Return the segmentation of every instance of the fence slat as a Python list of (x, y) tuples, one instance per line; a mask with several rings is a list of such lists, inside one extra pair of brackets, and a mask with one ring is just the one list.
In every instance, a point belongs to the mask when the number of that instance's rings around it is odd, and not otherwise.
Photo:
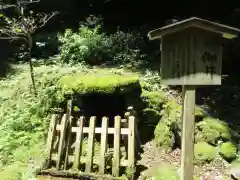
[(95, 132), (96, 116), (95, 118), (94, 116), (90, 118), (90, 126), (89, 124), (90, 131), (89, 129), (88, 144), (87, 148), (88, 150), (87, 159), (86, 163), (85, 170), (86, 173), (90, 173), (91, 171), (92, 166), (93, 162), (93, 158), (94, 146), (94, 138)]
[(116, 177), (120, 176), (119, 175), (120, 158), (120, 131), (121, 117), (119, 116), (115, 116), (114, 123), (115, 128), (114, 139), (114, 149), (113, 160), (112, 175)]
[(129, 167), (134, 167), (135, 161), (135, 127), (136, 123), (135, 122), (135, 118), (134, 116), (130, 116), (129, 119), (129, 123), (128, 121), (129, 126), (129, 130), (128, 145), (128, 159)]
[(102, 126), (101, 141), (100, 157), (99, 173), (102, 174), (106, 173), (105, 172), (105, 155), (107, 148), (107, 144), (108, 138), (107, 140), (108, 130), (108, 119), (107, 117), (103, 117), (102, 120)]
[(78, 129), (79, 128), (77, 132), (76, 139), (76, 143), (74, 157), (74, 163), (73, 165), (74, 169), (78, 169), (80, 164), (81, 150), (83, 135), (83, 131), (84, 121), (85, 119), (82, 115), (79, 120), (79, 124), (78, 127), (79, 125)]
[(52, 117), (49, 127), (48, 135), (47, 144), (47, 148), (46, 146), (48, 153), (47, 151), (48, 155), (48, 166), (51, 161), (54, 141), (54, 138), (56, 134), (57, 117), (57, 115), (55, 114), (53, 114)]
[(72, 123), (72, 119), (73, 117), (71, 116), (68, 121), (67, 130), (67, 135), (66, 139), (67, 137), (66, 144), (66, 149), (65, 154), (66, 152), (65, 157), (64, 166), (64, 170), (66, 170), (68, 165), (68, 159), (69, 151), (71, 147), (71, 144), (70, 143), (72, 138), (70, 137), (72, 137), (71, 133)]
[[(128, 134), (130, 133), (125, 134), (127, 135), (124, 134), (123, 135), (121, 130), (121, 137), (123, 141), (126, 153), (126, 157), (128, 158)], [(128, 129), (128, 116), (127, 119), (121, 119), (121, 129), (125, 128)]]
[(59, 143), (58, 152), (56, 165), (56, 169), (59, 170), (60, 170), (61, 167), (62, 157), (63, 152), (64, 148), (64, 143), (66, 132), (67, 119), (67, 115), (65, 114), (64, 114), (61, 122), (62, 122), (61, 126), (60, 135)]

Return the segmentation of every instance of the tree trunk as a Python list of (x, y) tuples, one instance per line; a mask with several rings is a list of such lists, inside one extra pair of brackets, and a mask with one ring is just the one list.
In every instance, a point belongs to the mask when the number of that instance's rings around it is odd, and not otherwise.
[(34, 95), (37, 96), (37, 91), (35, 83), (34, 73), (33, 66), (31, 58), (32, 42), (32, 38), (30, 33), (28, 31), (27, 35), (28, 41), (28, 57), (30, 72), (31, 79), (33, 88)]

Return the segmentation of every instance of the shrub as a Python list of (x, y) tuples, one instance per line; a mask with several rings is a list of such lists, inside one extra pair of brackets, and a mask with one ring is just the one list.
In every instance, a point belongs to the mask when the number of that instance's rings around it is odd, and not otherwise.
[(107, 38), (105, 34), (103, 34), (99, 33), (100, 26), (95, 27), (97, 28), (92, 29), (85, 27), (80, 27), (78, 32), (74, 33), (69, 29), (66, 30), (63, 36), (59, 36), (59, 39), (62, 44), (60, 48), (60, 53), (62, 62), (67, 63), (72, 63), (85, 62), (88, 64), (97, 64), (102, 63), (102, 61), (106, 60), (107, 56), (109, 55), (107, 51), (108, 51), (110, 44), (111, 43), (107, 43)]
[(195, 163), (200, 164), (208, 163), (212, 161), (215, 157), (217, 155), (217, 151), (216, 148), (209, 144), (205, 142), (198, 142), (197, 144), (196, 142), (194, 149)]
[(236, 158), (237, 154), (237, 147), (231, 142), (226, 142), (221, 144), (219, 149), (219, 153), (225, 160), (230, 161), (234, 160)]
[(101, 32), (101, 25), (97, 25), (93, 27), (81, 26), (75, 34), (71, 29), (67, 29), (63, 35), (59, 35), (59, 40), (61, 43), (60, 50), (61, 58), (62, 62), (67, 63), (74, 63), (83, 62), (92, 65), (98, 65), (106, 63), (111, 64), (118, 64), (135, 63), (140, 60), (144, 59), (147, 56), (142, 53), (140, 49), (144, 46), (144, 42), (142, 38), (139, 34), (133, 33), (126, 33), (122, 31), (118, 31), (113, 34), (107, 35)]

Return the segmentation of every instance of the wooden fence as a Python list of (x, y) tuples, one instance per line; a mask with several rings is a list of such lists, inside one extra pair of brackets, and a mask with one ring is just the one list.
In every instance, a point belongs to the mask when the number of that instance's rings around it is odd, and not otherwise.
[[(115, 116), (114, 121), (114, 127), (109, 127), (109, 117), (102, 117), (101, 122), (101, 127), (96, 127), (96, 117), (92, 117), (88, 120), (89, 124), (86, 128), (85, 125), (86, 118), (82, 116), (77, 120), (76, 127), (72, 126), (73, 124), (73, 118), (71, 115), (71, 102), (69, 102), (68, 105), (67, 113), (60, 117), (53, 113), (50, 124), (47, 143), (48, 157), (49, 162), (55, 162), (57, 170), (72, 168), (76, 170), (80, 170), (80, 165), (85, 165), (85, 172), (90, 174), (95, 163), (98, 167), (98, 171), (101, 175), (106, 173), (106, 157), (108, 141), (108, 135), (113, 133), (113, 150), (112, 165), (111, 167), (113, 176), (118, 177), (120, 172), (120, 166), (122, 166), (134, 168), (135, 164), (135, 150), (136, 126), (135, 117), (128, 113), (123, 119), (119, 116)], [(98, 160), (94, 159), (94, 142), (96, 134), (100, 134), (100, 154)], [(81, 151), (83, 143), (84, 134), (88, 134), (87, 147), (87, 153), (86, 157), (82, 160)], [(121, 139), (123, 139), (125, 148), (127, 152), (127, 158), (121, 161), (120, 154), (120, 145)]]

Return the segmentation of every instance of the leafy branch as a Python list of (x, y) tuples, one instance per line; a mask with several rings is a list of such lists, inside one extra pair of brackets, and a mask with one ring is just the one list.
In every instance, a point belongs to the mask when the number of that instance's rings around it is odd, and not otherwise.
[(30, 69), (30, 74), (34, 91), (34, 94), (37, 95), (37, 91), (36, 89), (34, 76), (33, 67), (31, 59), (31, 52), (33, 44), (32, 37), (32, 36), (35, 32), (37, 30), (45, 26), (54, 16), (58, 14), (58, 12), (53, 12), (50, 14), (42, 13), (38, 13), (34, 15), (33, 11), (29, 11), (28, 15), (25, 15), (25, 7), (29, 4), (35, 3), (39, 3), (41, 1), (39, 0), (32, 0), (26, 1), (16, 0), (15, 4), (11, 4), (9, 5), (5, 4), (0, 1), (0, 7), (2, 7), (2, 9), (11, 8), (15, 8), (17, 13), (17, 18), (10, 18), (6, 17), (2, 14), (0, 14), (0, 26), (2, 26), (0, 30), (0, 39), (7, 39), (11, 41), (20, 40), (24, 40), (25, 44), (28, 54), (27, 58), (28, 58), (29, 65)]

